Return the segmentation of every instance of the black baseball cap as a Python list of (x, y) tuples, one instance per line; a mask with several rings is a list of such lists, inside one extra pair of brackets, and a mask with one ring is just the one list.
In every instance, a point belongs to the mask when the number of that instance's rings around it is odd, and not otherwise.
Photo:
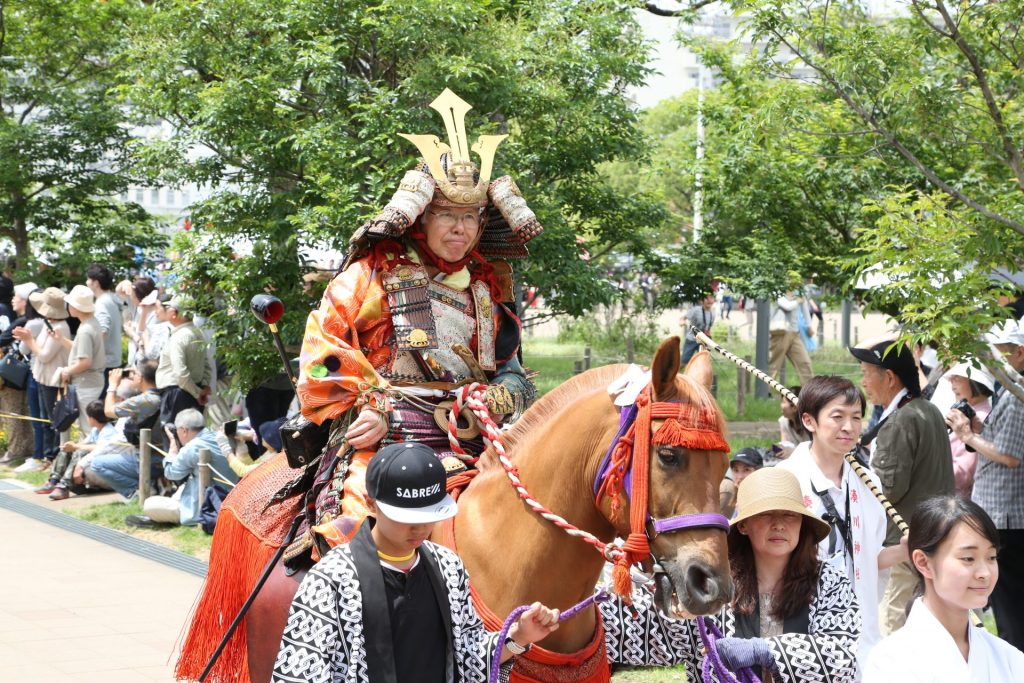
[(761, 469), (764, 465), (763, 458), (759, 449), (753, 447), (741, 448), (732, 459), (730, 463), (730, 468), (733, 462), (743, 463), (756, 469)]
[(909, 347), (904, 343), (899, 343), (894, 346), (895, 339), (890, 337), (879, 341), (867, 341), (855, 347), (849, 347), (850, 353), (858, 360), (893, 372), (900, 380), (910, 395), (915, 396), (920, 394), (920, 385), (917, 366)]
[(425, 524), (438, 522), (453, 517), (457, 511), (456, 503), (446, 492), (446, 473), (443, 465), (433, 451), (422, 443), (398, 443), (386, 446), (378, 451), (371, 459), (367, 468), (365, 480), (368, 496), (374, 500), (382, 513), (392, 521), (408, 524)]

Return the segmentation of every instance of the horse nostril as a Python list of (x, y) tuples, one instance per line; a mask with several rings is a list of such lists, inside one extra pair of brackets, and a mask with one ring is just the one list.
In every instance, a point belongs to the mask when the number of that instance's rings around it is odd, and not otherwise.
[(693, 564), (687, 569), (686, 576), (686, 581), (687, 587), (693, 597), (704, 601), (712, 599), (717, 591), (717, 586), (715, 581), (706, 568), (698, 564)]

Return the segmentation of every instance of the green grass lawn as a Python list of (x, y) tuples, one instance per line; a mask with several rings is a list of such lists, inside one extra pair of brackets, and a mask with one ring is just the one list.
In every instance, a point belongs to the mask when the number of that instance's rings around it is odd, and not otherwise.
[(64, 510), (66, 513), (85, 521), (143, 538), (150, 541), (173, 548), (181, 552), (204, 560), (208, 559), (212, 537), (206, 534), (197, 526), (163, 526), (153, 529), (141, 529), (127, 526), (124, 520), (127, 515), (143, 515), (142, 507), (135, 501), (129, 503), (107, 503), (84, 508)]

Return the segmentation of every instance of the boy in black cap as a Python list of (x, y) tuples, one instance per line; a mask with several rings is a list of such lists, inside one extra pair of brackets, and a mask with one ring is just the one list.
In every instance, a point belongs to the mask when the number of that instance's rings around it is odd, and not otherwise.
[[(865, 342), (849, 351), (860, 363), (862, 371), (862, 387), (873, 405), (885, 407), (880, 421), (862, 437), (861, 442), (872, 447), (871, 467), (878, 476), (885, 494), (905, 519), (911, 518), (919, 503), (934, 496), (954, 494), (954, 480), (951, 450), (943, 416), (931, 402), (921, 399), (918, 370), (910, 349), (902, 342), (896, 344), (892, 337)], [(906, 605), (912, 599), (918, 580), (907, 561), (893, 566), (880, 609), (882, 636), (888, 635), (901, 627), (906, 619)], [(898, 529), (890, 522), (886, 545), (896, 545), (901, 538)]]
[[(432, 683), (485, 681), (491, 660), (496, 654), (497, 634), (486, 632), (472, 605), (467, 574), (456, 554), (427, 540), (436, 523), (455, 516), (457, 506), (445, 489), (445, 470), (431, 449), (418, 443), (398, 443), (383, 448), (370, 460), (365, 477), (371, 514), (350, 543), (336, 547), (308, 573), (294, 598), (271, 680), (277, 683), (332, 683), (339, 680), (368, 680), (374, 683)], [(499, 654), (503, 663), (558, 628), (558, 612), (535, 603), (512, 628)]]

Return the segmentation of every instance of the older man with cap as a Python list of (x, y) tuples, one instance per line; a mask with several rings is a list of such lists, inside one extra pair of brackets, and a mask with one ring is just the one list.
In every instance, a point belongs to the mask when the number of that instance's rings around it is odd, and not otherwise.
[(199, 328), (193, 323), (186, 298), (179, 294), (162, 304), (165, 314), (165, 320), (172, 325), (172, 331), (161, 352), (156, 377), (156, 383), (161, 396), (160, 422), (165, 430), (174, 423), (177, 415), (183, 410), (192, 408), (202, 412), (209, 398), (214, 370), (207, 354), (207, 340)]
[(307, 574), (294, 598), (271, 680), (275, 683), (325, 683), (344, 680), (440, 683), (447, 681), (483, 681), (495, 655), (506, 662), (558, 628), (558, 612), (535, 602), (512, 627), (504, 644), (497, 643), (497, 634), (486, 631), (472, 604), (468, 575), (461, 561), (451, 550), (427, 541), (437, 523), (456, 515), (456, 502), (447, 494), (445, 469), (430, 447), (417, 443), (396, 443), (380, 449), (369, 461), (365, 478), (371, 515), (349, 543), (335, 547)]
[[(918, 369), (908, 345), (890, 338), (866, 342), (849, 350), (861, 363), (863, 388), (872, 404), (886, 406), (879, 422), (861, 438), (872, 450), (871, 466), (881, 481), (883, 491), (904, 518), (910, 519), (919, 503), (933, 496), (954, 494), (954, 480), (951, 451), (942, 415), (934, 405), (921, 397)], [(880, 610), (882, 636), (901, 628), (906, 618), (906, 605), (912, 600), (918, 579), (907, 561), (893, 566)], [(901, 536), (898, 529), (890, 522), (886, 545), (897, 545)]]
[[(1024, 457), (1024, 402), (1004, 388), (996, 394), (995, 406), (982, 425), (979, 420), (969, 420), (961, 411), (951, 410), (945, 420), (963, 443), (977, 451), (978, 459), (974, 481), (973, 498), (992, 518), (999, 532), (1001, 544), (998, 555), (999, 580), (991, 596), (991, 600), (999, 635), (1019, 649), (1024, 649), (1024, 574), (1024, 468), (1020, 465)], [(1019, 321), (1013, 320), (993, 329), (985, 340), (995, 346), (1017, 373), (1024, 371), (1024, 329)]]

